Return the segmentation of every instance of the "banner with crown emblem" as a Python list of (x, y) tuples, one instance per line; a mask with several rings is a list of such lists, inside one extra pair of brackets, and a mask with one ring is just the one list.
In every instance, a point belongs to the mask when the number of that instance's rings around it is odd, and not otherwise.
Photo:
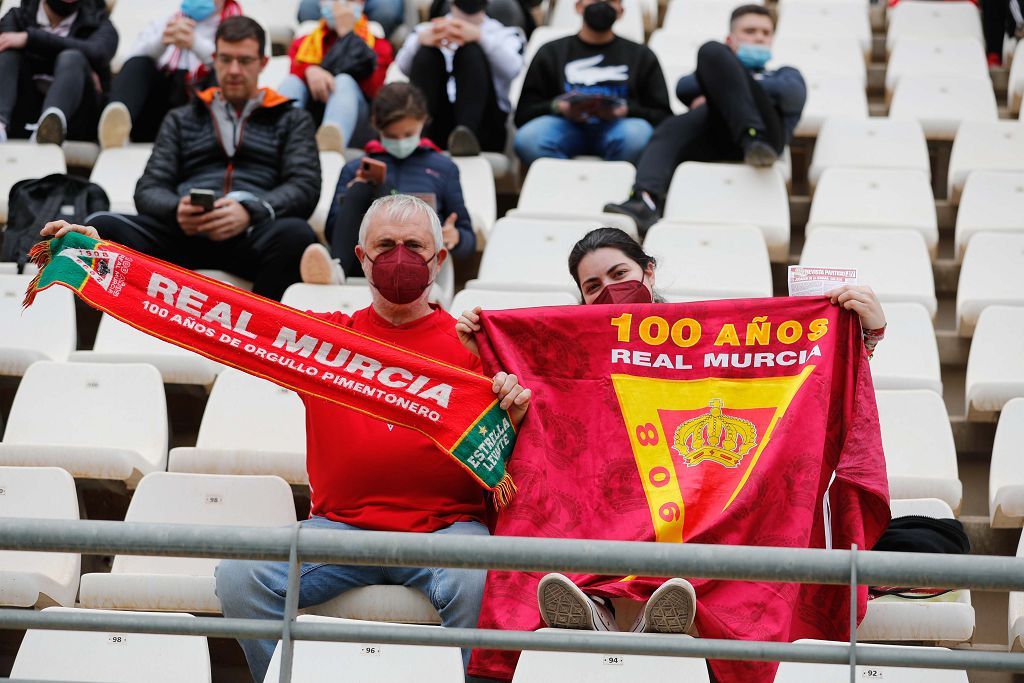
[[(524, 423), (508, 470), (524, 490), (497, 519), (497, 535), (560, 537), (794, 547), (871, 547), (889, 520), (887, 482), (871, 379), (857, 317), (822, 298), (803, 297), (676, 304), (587, 306), (484, 312), (478, 340), (486, 370), (514, 372), (534, 393), (533, 405)], [(690, 578), (698, 594), (697, 629), (705, 637), (785, 641), (805, 637), (846, 639), (849, 634), (849, 593), (844, 587), (710, 580)], [(531, 630), (543, 626), (536, 604), (537, 573), (489, 572), (480, 627)], [(587, 594), (644, 601), (664, 580), (647, 577), (572, 576)], [(772, 681), (776, 665), (753, 662), (711, 662), (718, 681)], [(469, 673), (504, 680), (511, 679), (516, 652), (476, 651)], [(862, 590), (860, 617), (867, 598)]]

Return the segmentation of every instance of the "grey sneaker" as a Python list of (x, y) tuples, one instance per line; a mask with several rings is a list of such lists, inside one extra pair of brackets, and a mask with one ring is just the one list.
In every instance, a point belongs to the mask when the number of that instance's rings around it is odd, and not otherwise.
[(538, 585), (538, 601), (542, 618), (549, 627), (581, 630), (604, 631), (619, 631), (613, 615), (601, 598), (593, 598), (588, 596), (565, 576), (557, 573), (550, 573), (543, 577)]
[(472, 130), (465, 126), (459, 125), (453, 129), (447, 140), (447, 148), (452, 157), (469, 157), (481, 155), (481, 148), (479, 142)]
[(316, 243), (308, 246), (305, 250), (300, 261), (300, 275), (303, 283), (326, 285), (335, 285), (344, 284), (345, 280), (343, 271), (338, 260), (333, 258), (327, 248), (320, 244)]
[(769, 145), (759, 140), (754, 140), (746, 146), (744, 153), (744, 162), (748, 165), (758, 168), (764, 168), (772, 166), (779, 158), (777, 152)]
[(101, 115), (98, 126), (98, 138), (102, 149), (125, 147), (129, 141), (132, 124), (130, 113), (125, 104), (115, 101), (108, 104), (104, 109)]
[(686, 634), (693, 625), (697, 606), (695, 592), (690, 582), (680, 578), (672, 578), (667, 581), (654, 592), (639, 615), (631, 630), (632, 632), (647, 633)]
[(36, 144), (55, 144), (59, 146), (63, 144), (66, 134), (66, 122), (65, 117), (62, 111), (54, 107), (50, 107), (44, 112), (39, 121), (34, 135)]

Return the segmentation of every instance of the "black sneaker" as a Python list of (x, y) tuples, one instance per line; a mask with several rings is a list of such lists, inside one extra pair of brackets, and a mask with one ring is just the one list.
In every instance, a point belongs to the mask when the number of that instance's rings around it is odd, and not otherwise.
[(54, 107), (49, 107), (39, 121), (35, 134), (35, 141), (39, 144), (55, 144), (59, 146), (63, 144), (66, 133), (66, 125), (63, 113)]
[(633, 218), (636, 223), (641, 239), (645, 236), (650, 227), (661, 218), (661, 210), (653, 200), (649, 204), (640, 193), (633, 193), (628, 201), (618, 204), (607, 204), (603, 207), (605, 212), (620, 214)]
[(481, 155), (481, 148), (479, 142), (472, 130), (465, 126), (459, 125), (450, 134), (447, 141), (448, 152), (454, 157), (469, 157)]
[(748, 165), (758, 168), (764, 168), (769, 167), (778, 161), (779, 156), (775, 149), (766, 143), (757, 139), (753, 139), (745, 146), (744, 153), (744, 162)]

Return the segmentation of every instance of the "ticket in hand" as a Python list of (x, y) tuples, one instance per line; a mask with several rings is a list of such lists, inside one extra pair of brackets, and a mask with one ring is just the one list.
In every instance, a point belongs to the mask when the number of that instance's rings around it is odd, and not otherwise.
[(801, 266), (788, 266), (788, 287), (790, 296), (821, 296), (842, 285), (858, 285), (858, 272), (856, 268), (832, 268)]

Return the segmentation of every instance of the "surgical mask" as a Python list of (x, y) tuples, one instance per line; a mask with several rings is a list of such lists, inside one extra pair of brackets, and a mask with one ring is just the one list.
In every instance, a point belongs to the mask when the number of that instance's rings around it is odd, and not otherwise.
[(652, 292), (641, 279), (608, 284), (591, 304), (649, 304), (653, 302)]
[(418, 253), (401, 244), (383, 253), (374, 260), (367, 257), (372, 265), (370, 284), (388, 301), (398, 305), (407, 304), (417, 300), (432, 283), (431, 272), (428, 264), (436, 258), (436, 253), (426, 262)]
[(67, 17), (69, 16), (78, 10), (79, 4), (77, 0), (70, 2), (63, 0), (46, 0), (46, 5), (52, 12), (61, 17)]
[(741, 43), (737, 49), (736, 56), (743, 66), (752, 70), (759, 70), (763, 69), (770, 59), (772, 55), (770, 47), (765, 45), (749, 43)]
[(487, 0), (454, 0), (453, 2), (454, 6), (467, 15), (477, 14), (485, 9), (487, 5)]
[(405, 159), (411, 155), (418, 147), (420, 143), (420, 137), (417, 135), (403, 138), (390, 138), (382, 136), (380, 140), (383, 147), (390, 155), (399, 159)]
[(610, 30), (617, 18), (617, 10), (607, 2), (600, 1), (589, 5), (584, 9), (583, 16), (583, 23), (592, 30), (596, 32), (604, 32)]
[(202, 21), (210, 17), (216, 10), (215, 4), (213, 0), (182, 0), (181, 9), (182, 14), (197, 21)]

